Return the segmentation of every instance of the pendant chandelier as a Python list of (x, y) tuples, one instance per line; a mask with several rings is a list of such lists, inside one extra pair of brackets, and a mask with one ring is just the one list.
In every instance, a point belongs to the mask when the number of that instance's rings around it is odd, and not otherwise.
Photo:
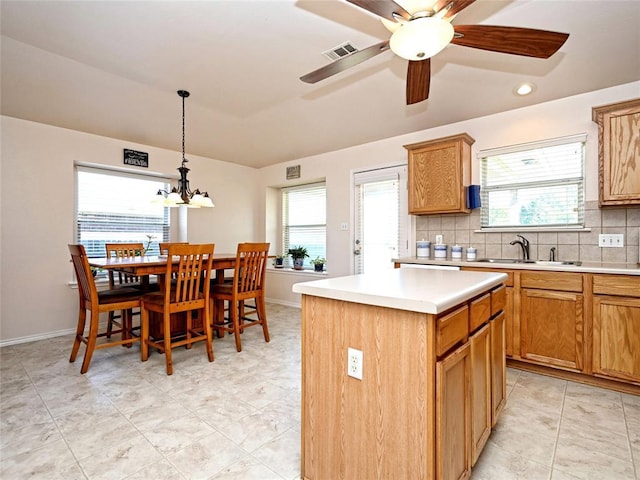
[(186, 206), (191, 208), (210, 207), (215, 207), (207, 192), (201, 193), (198, 188), (191, 192), (187, 175), (190, 169), (185, 166), (188, 161), (185, 157), (185, 99), (191, 94), (185, 90), (178, 90), (177, 93), (182, 99), (182, 165), (177, 169), (180, 173), (180, 177), (177, 188), (173, 187), (170, 193), (160, 188), (152, 203), (159, 204), (169, 207)]

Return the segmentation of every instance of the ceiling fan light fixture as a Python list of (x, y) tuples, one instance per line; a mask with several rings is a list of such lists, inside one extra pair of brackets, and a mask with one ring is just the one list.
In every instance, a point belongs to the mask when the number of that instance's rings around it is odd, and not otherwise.
[(412, 20), (402, 25), (402, 27), (396, 30), (391, 37), (389, 43), (390, 49), (397, 55), (407, 60), (419, 61), (430, 58), (438, 53), (450, 43), (454, 34), (453, 26), (447, 21), (436, 17), (420, 17)]

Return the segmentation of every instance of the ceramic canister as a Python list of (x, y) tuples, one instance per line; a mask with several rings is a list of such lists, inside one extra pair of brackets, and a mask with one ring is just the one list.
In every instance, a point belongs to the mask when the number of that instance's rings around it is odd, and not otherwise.
[(434, 247), (434, 257), (437, 258), (446, 258), (447, 254), (447, 245), (443, 244), (436, 244)]
[(469, 247), (466, 251), (467, 260), (475, 260), (477, 256), (477, 249), (473, 247)]
[(456, 245), (455, 245), (451, 247), (451, 255), (453, 259), (461, 259), (462, 257), (462, 246)]
[(431, 243), (428, 241), (421, 240), (423, 241), (417, 241), (416, 244), (416, 256), (419, 257), (427, 257), (427, 259), (430, 255)]

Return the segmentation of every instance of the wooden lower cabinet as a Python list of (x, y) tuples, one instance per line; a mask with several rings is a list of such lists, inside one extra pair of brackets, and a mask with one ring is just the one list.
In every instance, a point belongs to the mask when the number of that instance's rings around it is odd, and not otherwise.
[[(492, 268), (491, 271), (501, 273), (505, 273), (508, 277), (504, 284), (504, 305), (502, 309), (504, 313), (505, 333), (505, 351), (507, 357), (519, 357), (519, 336), (516, 336), (516, 325), (515, 320), (520, 317), (515, 311), (515, 294), (516, 290), (515, 283), (519, 284), (519, 272), (511, 270), (499, 269)], [(487, 271), (487, 268), (477, 267), (469, 267), (465, 266), (461, 270), (472, 271)]]
[(506, 287), (506, 299), (504, 313), (505, 341), (505, 351), (507, 357), (512, 357), (517, 354), (519, 355), (519, 349), (517, 349), (514, 334), (514, 287)]
[(583, 295), (571, 292), (562, 292), (543, 290), (521, 289), (521, 315), (520, 319), (521, 353), (521, 358), (555, 366), (580, 371), (583, 365)]
[[(595, 295), (593, 310), (593, 373), (597, 375), (615, 378), (640, 384), (640, 298), (630, 298), (611, 296)], [(640, 290), (636, 293), (640, 295)]]
[[(488, 322), (469, 337), (471, 364), (471, 409), (472, 413), (471, 434), (471, 461), (473, 466), (476, 462), (489, 437), (492, 428), (496, 423), (498, 417), (506, 402), (506, 367), (505, 344), (505, 315), (502, 309), (505, 303), (503, 286), (493, 292), (499, 292), (499, 304), (496, 309), (492, 308), (491, 313), (495, 315)], [(492, 306), (496, 299), (492, 292)]]
[(490, 328), (491, 332), (490, 339), (491, 390), (491, 426), (495, 426), (499, 415), (504, 407), (506, 400), (506, 364), (505, 349), (506, 337), (505, 333), (506, 319), (504, 312), (500, 312), (497, 316), (490, 321)]
[(471, 443), (472, 465), (475, 464), (490, 435), (492, 426), (492, 379), (491, 360), (492, 356), (491, 341), (491, 326), (487, 324), (469, 338), (471, 361), (471, 404), (472, 414)]
[(460, 480), (469, 478), (471, 470), (471, 418), (471, 383), (470, 379), (471, 365), (470, 346), (469, 341), (436, 364), (436, 466), (437, 478), (452, 480)]
[[(505, 285), (504, 317), (505, 351), (509, 365), (616, 390), (640, 394), (640, 275), (604, 273), (586, 273), (570, 271), (507, 270), (490, 267), (463, 266), (462, 270), (502, 272), (508, 275)], [(493, 398), (500, 397), (494, 390)]]

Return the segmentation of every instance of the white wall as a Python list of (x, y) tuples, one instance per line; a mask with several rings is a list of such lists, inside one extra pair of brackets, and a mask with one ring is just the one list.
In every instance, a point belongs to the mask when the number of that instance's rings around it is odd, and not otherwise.
[[(78, 302), (77, 291), (68, 285), (73, 276), (67, 244), (74, 242), (74, 162), (87, 162), (101, 165), (122, 167), (123, 149), (128, 148), (148, 152), (150, 168), (140, 170), (176, 176), (181, 157), (181, 153), (2, 116), (1, 121), (0, 208), (1, 231), (0, 242), (0, 345), (76, 328)], [(234, 252), (239, 241), (261, 240), (263, 233), (256, 230), (257, 221), (255, 215), (258, 198), (253, 187), (257, 171), (250, 168), (195, 156), (187, 155), (191, 171), (189, 177), (192, 186), (210, 191), (216, 205), (214, 209), (188, 210), (188, 240), (192, 242), (215, 242), (217, 252)]]
[[(331, 276), (349, 275), (352, 271), (352, 228), (350, 214), (352, 202), (351, 195), (351, 172), (356, 169), (406, 162), (407, 154), (403, 145), (465, 132), (474, 137), (472, 173), (473, 183), (479, 183), (479, 161), (476, 155), (481, 150), (583, 133), (587, 133), (586, 164), (586, 200), (598, 200), (597, 126), (591, 119), (592, 107), (640, 97), (640, 81), (628, 84), (554, 101), (382, 140), (320, 155), (308, 157), (260, 169), (258, 191), (264, 191), (269, 187), (285, 185), (285, 167), (291, 165), (301, 165), (302, 183), (326, 176), (328, 209), (327, 228), (327, 270)], [(293, 293), (280, 285), (271, 285), (268, 296), (290, 304), (299, 304), (299, 295)], [(271, 275), (268, 280), (286, 285), (307, 280), (291, 274), (288, 279)], [(270, 229), (262, 215), (260, 229), (265, 232)], [(340, 231), (340, 222), (349, 222), (349, 231)], [(284, 292), (286, 296), (282, 298), (276, 297)]]
[[(356, 170), (406, 162), (406, 151), (401, 145), (467, 132), (476, 140), (474, 145), (473, 182), (479, 183), (479, 166), (475, 156), (479, 150), (587, 132), (587, 200), (597, 200), (597, 127), (591, 120), (591, 107), (640, 97), (640, 81), (633, 83), (533, 106), (374, 142), (324, 154), (300, 159), (256, 170), (219, 161), (189, 155), (190, 179), (194, 187), (208, 190), (212, 195), (217, 208), (189, 211), (188, 240), (194, 242), (215, 242), (217, 252), (234, 252), (237, 242), (265, 239), (274, 243), (277, 233), (266, 221), (265, 205), (275, 203), (268, 195), (269, 188), (287, 185), (285, 166), (301, 164), (302, 182), (326, 178), (328, 209), (327, 268), (330, 276), (350, 275), (352, 259), (351, 173)], [(75, 328), (77, 312), (77, 291), (68, 286), (71, 276), (67, 244), (73, 242), (74, 179), (73, 164), (77, 161), (122, 167), (122, 149), (127, 148), (149, 152), (151, 171), (174, 176), (180, 160), (180, 153), (2, 116), (0, 120), (1, 133), (0, 194), (0, 345)], [(269, 299), (289, 304), (299, 304), (299, 295), (291, 293), (292, 283), (310, 280), (309, 274), (270, 272), (267, 283)], [(339, 230), (342, 222), (349, 223), (349, 231)]]

